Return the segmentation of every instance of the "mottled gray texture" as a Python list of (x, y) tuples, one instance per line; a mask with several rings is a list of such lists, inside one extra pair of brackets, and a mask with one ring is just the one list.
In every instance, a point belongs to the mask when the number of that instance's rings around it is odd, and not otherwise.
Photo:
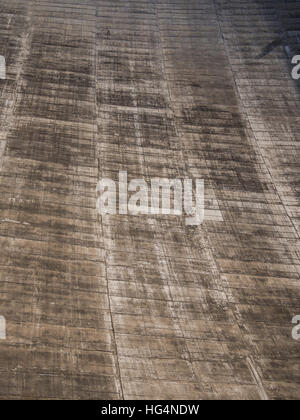
[[(0, 83), (0, 315), (7, 319), (7, 340), (0, 342), (0, 398), (146, 399), (283, 399), (300, 397), (300, 343), (292, 339), (292, 318), (300, 312), (300, 208), (299, 89), (291, 78), (288, 57), (280, 47), (261, 60), (255, 58), (282, 30), (274, 2), (261, 0), (130, 0), (0, 0), (0, 53), (7, 58), (7, 80)], [(96, 185), (99, 178), (108, 177), (117, 180), (119, 170), (126, 170), (131, 178), (205, 178), (210, 219), (198, 228), (185, 227), (184, 218), (116, 216), (99, 218), (96, 209)]]

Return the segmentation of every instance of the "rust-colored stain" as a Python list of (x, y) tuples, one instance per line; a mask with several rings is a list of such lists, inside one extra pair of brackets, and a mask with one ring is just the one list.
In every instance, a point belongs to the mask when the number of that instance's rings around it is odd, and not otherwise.
[[(300, 314), (300, 175), (299, 86), (290, 76), (291, 65), (282, 45), (261, 59), (256, 59), (262, 50), (281, 34), (282, 26), (274, 1), (242, 0), (0, 0), (0, 53), (6, 60), (6, 80), (0, 79), (0, 315), (7, 332), (0, 341), (0, 399), (300, 399), (300, 342), (292, 336), (293, 318)], [(127, 171), (131, 178), (205, 179), (209, 218), (200, 226), (186, 226), (184, 218), (164, 216), (98, 215), (96, 185), (100, 178), (118, 179), (119, 171)], [(293, 23), (299, 23), (299, 14), (293, 9)], [(290, 10), (298, 3), (288, 2)]]

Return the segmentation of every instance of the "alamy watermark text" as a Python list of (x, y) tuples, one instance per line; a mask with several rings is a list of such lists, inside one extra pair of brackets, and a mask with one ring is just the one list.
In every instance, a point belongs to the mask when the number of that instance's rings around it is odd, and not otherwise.
[[(198, 179), (194, 182), (190, 179), (185, 179), (182, 181), (179, 179), (170, 180), (165, 178), (152, 178), (150, 187), (144, 179), (133, 179), (128, 184), (128, 176), (126, 171), (120, 171), (118, 183), (110, 179), (106, 178), (99, 181), (97, 187), (98, 198), (97, 201), (97, 209), (99, 214), (103, 215), (107, 214), (114, 215), (118, 214), (123, 215), (131, 214), (132, 215), (172, 215), (181, 216), (184, 210), (186, 217), (186, 225), (193, 226), (197, 226), (203, 223), (204, 219), (204, 180)], [(128, 193), (133, 193), (130, 197)]]
[(292, 78), (295, 80), (299, 80), (300, 78), (300, 55), (295, 55), (292, 60), (292, 64), (294, 65), (292, 72)]
[(5, 80), (6, 78), (6, 61), (4, 56), (0, 55), (0, 79)]
[(0, 317), (0, 340), (5, 340), (6, 338), (6, 321), (5, 317), (1, 316)]

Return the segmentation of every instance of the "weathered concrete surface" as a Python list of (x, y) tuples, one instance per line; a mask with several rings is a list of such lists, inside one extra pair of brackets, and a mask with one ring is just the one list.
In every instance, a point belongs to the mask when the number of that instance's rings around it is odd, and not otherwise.
[[(299, 88), (291, 78), (288, 60), (281, 47), (260, 60), (254, 59), (264, 47), (279, 35), (282, 28), (275, 2), (266, 0), (135, 0), (0, 0), (0, 54), (7, 58), (7, 80), (0, 83), (0, 313), (7, 321), (7, 339), (0, 342), (0, 398), (145, 399), (284, 399), (300, 397), (300, 343), (291, 338), (292, 317), (300, 313), (300, 266), (299, 249), (300, 211)], [(185, 227), (184, 219), (165, 217), (97, 216), (95, 185), (102, 176), (117, 179), (119, 169), (127, 170), (131, 178), (186, 177), (205, 178), (210, 219), (200, 228)]]

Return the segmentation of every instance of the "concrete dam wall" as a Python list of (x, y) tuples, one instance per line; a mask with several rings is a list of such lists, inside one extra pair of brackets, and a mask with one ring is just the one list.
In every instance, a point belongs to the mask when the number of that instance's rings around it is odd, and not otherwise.
[[(0, 80), (0, 365), (0, 399), (173, 399), (193, 400), (210, 399), (300, 399), (300, 292), (300, 83), (292, 78), (291, 52), (296, 55), (300, 17), (299, 2), (251, 0), (0, 0), (0, 55), (5, 58), (6, 74)], [(120, 171), (128, 173), (128, 181), (141, 178), (149, 185), (154, 178), (205, 180), (205, 222), (191, 227), (183, 216), (162, 214), (100, 214), (97, 208), (97, 182), (105, 178), (118, 183)]]

